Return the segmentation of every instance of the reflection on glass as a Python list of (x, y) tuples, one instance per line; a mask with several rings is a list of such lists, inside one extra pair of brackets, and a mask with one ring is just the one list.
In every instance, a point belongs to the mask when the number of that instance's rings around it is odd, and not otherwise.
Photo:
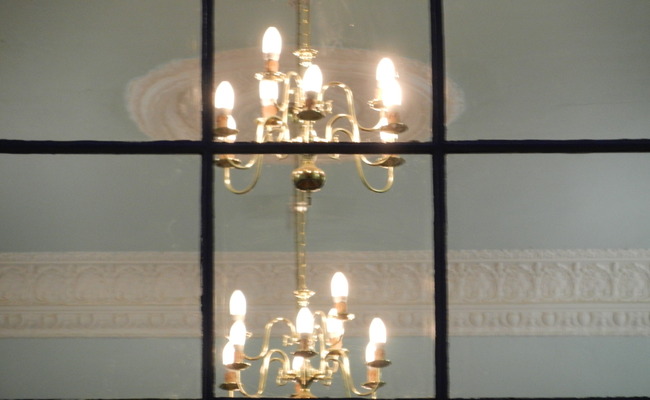
[[(137, 79), (160, 65), (171, 61), (192, 58), (197, 61), (200, 45), (200, 3), (175, 0), (141, 0), (130, 2), (111, 0), (80, 2), (72, 0), (55, 0), (43, 2), (28, 2), (17, 0), (8, 0), (0, 2), (0, 34), (3, 39), (3, 59), (12, 60), (2, 64), (0, 84), (0, 138), (40, 140), (114, 140), (139, 141), (163, 137), (149, 135), (155, 131), (166, 138), (180, 138), (170, 131), (191, 128), (199, 122), (198, 94), (191, 90), (199, 84), (198, 63), (190, 75), (175, 78), (169, 75), (135, 83)], [(165, 99), (146, 96), (172, 90), (177, 98), (161, 106)]]
[(449, 140), (483, 139), (595, 139), (648, 138), (650, 118), (646, 108), (650, 98), (650, 82), (647, 77), (650, 66), (650, 27), (646, 17), (650, 12), (650, 3), (642, 0), (630, 1), (623, 7), (606, 0), (551, 1), (543, 2), (528, 0), (514, 2), (498, 0), (481, 1), (444, 1), (446, 72), (464, 92), (466, 111), (448, 127)]
[(153, 156), (1, 155), (0, 160), (0, 181), (3, 188), (0, 210), (0, 304), (3, 308), (0, 323), (0, 374), (3, 378), (0, 393), (1, 398), (189, 398), (200, 397), (200, 340), (198, 231), (198, 180), (200, 161), (196, 156)]
[(549, 397), (640, 396), (648, 392), (648, 382), (642, 372), (650, 368), (649, 327), (640, 311), (648, 309), (650, 277), (650, 207), (647, 202), (650, 186), (645, 173), (650, 167), (650, 158), (637, 154), (595, 155), (478, 155), (449, 157), (449, 251), (450, 353), (451, 395), (458, 397)]

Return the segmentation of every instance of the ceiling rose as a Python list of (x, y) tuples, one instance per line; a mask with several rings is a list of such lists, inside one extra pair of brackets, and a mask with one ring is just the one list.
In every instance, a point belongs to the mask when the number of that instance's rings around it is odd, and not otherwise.
[[(131, 117), (141, 131), (154, 140), (200, 140), (200, 64), (197, 58), (170, 61), (155, 68), (144, 75), (129, 82), (126, 93), (126, 105)], [(228, 79), (235, 88), (237, 95), (235, 102), (239, 131), (238, 140), (254, 140), (255, 125), (253, 120), (247, 120), (242, 116), (259, 114), (260, 105), (257, 82), (253, 77), (260, 68), (259, 48), (248, 48), (215, 53), (215, 82)], [(326, 81), (348, 82), (355, 93), (359, 120), (370, 125), (375, 115), (363, 104), (374, 97), (375, 80), (374, 66), (384, 55), (373, 51), (350, 49), (333, 49), (324, 49), (319, 52), (319, 63)], [(409, 125), (409, 130), (400, 135), (400, 141), (429, 141), (431, 136), (431, 71), (429, 65), (414, 60), (392, 56), (399, 72), (404, 96), (402, 119)], [(448, 124), (454, 121), (464, 110), (463, 94), (461, 89), (448, 78), (446, 84), (447, 101), (446, 108)], [(341, 100), (344, 94), (340, 92), (332, 96), (336, 104)], [(288, 54), (284, 59), (290, 59)]]

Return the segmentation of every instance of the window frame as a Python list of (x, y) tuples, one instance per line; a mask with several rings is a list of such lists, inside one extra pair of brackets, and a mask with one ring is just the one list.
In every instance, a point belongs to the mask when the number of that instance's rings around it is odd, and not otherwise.
[(650, 153), (650, 139), (570, 140), (489, 140), (447, 141), (444, 120), (445, 114), (443, 0), (429, 0), (432, 62), (431, 68), (433, 104), (431, 112), (433, 137), (430, 142), (378, 143), (310, 143), (306, 144), (290, 143), (215, 143), (212, 138), (213, 116), (212, 96), (214, 84), (214, 42), (214, 0), (202, 0), (201, 26), (201, 78), (202, 108), (201, 117), (202, 137), (201, 141), (160, 141), (138, 142), (100, 141), (45, 141), (0, 139), (0, 154), (47, 154), (124, 155), (195, 155), (201, 157), (200, 229), (201, 303), (202, 324), (201, 383), (202, 400), (215, 399), (214, 320), (214, 177), (213, 158), (215, 154), (318, 154), (327, 153), (350, 154), (382, 154), (386, 153), (427, 155), (431, 157), (432, 174), (434, 294), (435, 314), (435, 398), (442, 400), (449, 399), (449, 361), (447, 277), (447, 232), (446, 159), (449, 154), (545, 154)]

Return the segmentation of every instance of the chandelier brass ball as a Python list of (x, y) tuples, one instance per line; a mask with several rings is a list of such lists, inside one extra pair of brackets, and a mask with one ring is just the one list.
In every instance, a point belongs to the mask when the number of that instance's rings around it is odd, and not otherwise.
[(326, 175), (324, 171), (311, 162), (307, 162), (292, 172), (292, 179), (295, 187), (302, 191), (318, 191), (324, 186), (326, 179)]

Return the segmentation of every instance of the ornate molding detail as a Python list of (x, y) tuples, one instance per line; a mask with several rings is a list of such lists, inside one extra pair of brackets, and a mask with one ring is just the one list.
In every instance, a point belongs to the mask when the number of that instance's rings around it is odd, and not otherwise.
[[(455, 335), (650, 335), (650, 250), (556, 250), (500, 251), (450, 251), (449, 258), (450, 334)], [(0, 337), (199, 337), (200, 321), (199, 304), (200, 282), (197, 253), (0, 253)], [(386, 320), (392, 335), (411, 336), (431, 335), (433, 328), (433, 294), (431, 252), (418, 252), (356, 252), (310, 253), (310, 287), (318, 293), (313, 300), (314, 308), (326, 311), (330, 303), (327, 277), (337, 270), (344, 271), (351, 282), (350, 306), (358, 316), (350, 326), (350, 334), (364, 335), (368, 321), (378, 314)], [(261, 329), (267, 319), (292, 312), (293, 298), (286, 285), (293, 282), (293, 255), (288, 253), (221, 253), (216, 255), (217, 332), (220, 336), (227, 331), (226, 302), (232, 287), (243, 289), (251, 303), (248, 327)]]

